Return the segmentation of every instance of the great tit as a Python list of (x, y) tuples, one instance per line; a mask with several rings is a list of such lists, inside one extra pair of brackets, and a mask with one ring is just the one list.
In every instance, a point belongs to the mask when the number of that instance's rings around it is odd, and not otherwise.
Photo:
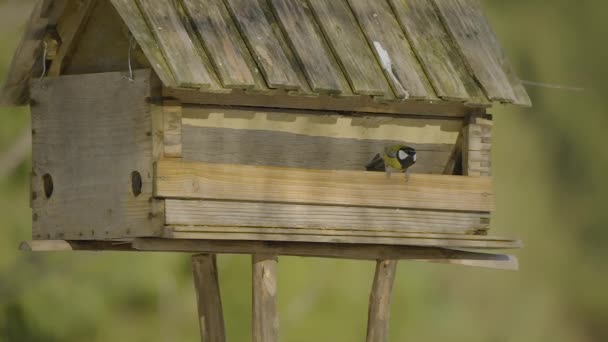
[(384, 171), (387, 173), (387, 177), (390, 177), (391, 172), (395, 171), (398, 172), (405, 172), (406, 181), (409, 181), (410, 173), (409, 168), (416, 163), (416, 152), (414, 148), (400, 144), (385, 146), (383, 153), (375, 156), (365, 168), (369, 171)]

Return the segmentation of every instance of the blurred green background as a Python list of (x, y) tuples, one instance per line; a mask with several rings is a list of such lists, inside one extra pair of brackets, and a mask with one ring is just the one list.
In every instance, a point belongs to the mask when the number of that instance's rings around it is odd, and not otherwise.
[[(494, 172), (497, 185), (497, 210), (493, 224), (493, 233), (522, 237), (527, 247), (517, 252), (522, 267), (519, 272), (497, 271), (453, 266), (400, 262), (392, 308), (391, 341), (608, 341), (608, 225), (608, 153), (604, 139), (608, 130), (608, 79), (607, 14), (608, 1), (483, 0), (491, 21), (522, 79), (585, 88), (581, 91), (528, 87), (535, 106), (532, 110), (507, 107), (495, 108)], [(28, 203), (29, 160), (0, 183), (0, 341), (197, 341), (199, 337), (189, 259), (187, 255), (160, 254), (80, 253), (27, 254), (16, 251), (20, 241), (30, 238), (31, 214)], [(365, 334), (368, 295), (374, 269), (374, 263), (281, 257), (280, 265), (281, 341), (363, 341)], [(250, 258), (242, 256), (220, 256), (219, 266), (229, 341), (247, 341), (250, 337)], [(33, 2), (20, 0), (0, 0), (0, 80), (4, 77)], [(28, 109), (0, 108), (0, 153), (6, 151), (29, 122)]]

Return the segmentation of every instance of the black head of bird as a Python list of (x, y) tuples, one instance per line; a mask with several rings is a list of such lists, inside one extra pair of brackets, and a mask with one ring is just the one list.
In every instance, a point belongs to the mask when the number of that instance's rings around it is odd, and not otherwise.
[(416, 150), (408, 146), (404, 146), (399, 149), (396, 156), (402, 168), (402, 170), (406, 170), (410, 167), (415, 164), (416, 160)]

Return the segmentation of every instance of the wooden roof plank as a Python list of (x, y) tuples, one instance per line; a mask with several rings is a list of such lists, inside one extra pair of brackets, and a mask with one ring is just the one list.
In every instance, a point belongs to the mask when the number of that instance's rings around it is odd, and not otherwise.
[(267, 83), (270, 88), (295, 89), (304, 89), (308, 87), (304, 79), (299, 76), (300, 72), (299, 67), (280, 32), (275, 31), (274, 27), (278, 26), (265, 0), (224, 0), (232, 14), (239, 29)]
[(222, 0), (183, 0), (184, 7), (197, 32), (204, 47), (213, 64), (224, 87), (229, 88), (253, 88), (257, 84), (254, 74), (259, 72), (237, 30)]
[(271, 0), (270, 2), (276, 14), (278, 20), (300, 64), (313, 91), (318, 93), (345, 94), (352, 93), (351, 89), (324, 38), (311, 12), (304, 0)]
[(201, 56), (186, 29), (178, 11), (174, 6), (172, 1), (160, 0), (138, 0), (142, 10), (150, 24), (150, 28), (156, 38), (158, 45), (164, 54), (179, 86), (185, 87), (204, 88), (209, 88), (215, 85), (209, 72), (203, 63)]
[(455, 0), (451, 1), (433, 0), (441, 17), (452, 37), (460, 49), (467, 65), (480, 83), (490, 100), (511, 103), (517, 101), (510, 82), (494, 50), (491, 46), (494, 34), (480, 22), (486, 20), (477, 0)]
[(308, 0), (324, 34), (351, 85), (354, 93), (364, 95), (378, 95), (390, 98), (393, 94), (381, 68), (363, 34), (359, 25), (346, 0)]
[(365, 0), (348, 0), (354, 13), (379, 61), (397, 97), (415, 99), (430, 99), (433, 88), (427, 89), (423, 81), (426, 76), (416, 58), (406, 37), (386, 0), (371, 1)]
[(157, 74), (165, 86), (173, 87), (178, 85), (168, 64), (140, 10), (136, 3), (132, 0), (110, 0), (136, 40)]

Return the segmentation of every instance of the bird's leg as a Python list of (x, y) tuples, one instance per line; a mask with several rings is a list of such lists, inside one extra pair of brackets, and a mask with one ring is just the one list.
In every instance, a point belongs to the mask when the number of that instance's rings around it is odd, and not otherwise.
[(390, 179), (391, 175), (391, 174), (393, 170), (390, 166), (386, 166), (385, 168), (386, 176), (387, 179)]
[(409, 169), (405, 171), (405, 181), (406, 183), (410, 181), (411, 173)]

